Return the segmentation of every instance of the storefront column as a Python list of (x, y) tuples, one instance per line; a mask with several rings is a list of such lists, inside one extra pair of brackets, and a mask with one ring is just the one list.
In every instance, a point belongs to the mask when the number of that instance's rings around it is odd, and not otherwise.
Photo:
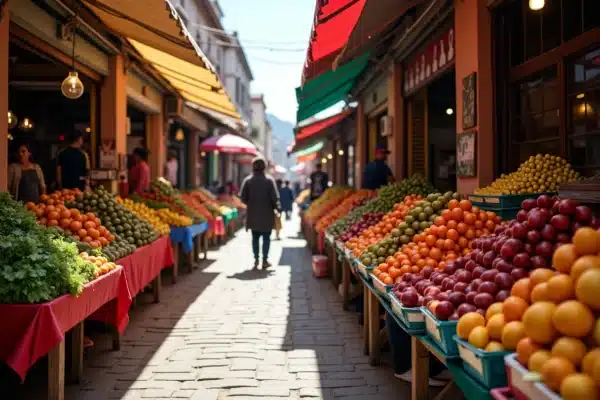
[(8, 141), (8, 89), (8, 73), (9, 25), (8, 6), (4, 5), (0, 13), (2, 19), (0, 22), (0, 117), (0, 129), (0, 163), (2, 171), (0, 174), (0, 191), (6, 191), (7, 189)]
[(463, 133), (462, 113), (463, 109), (462, 87), (463, 79), (476, 71), (476, 105), (477, 125), (471, 130), (476, 132), (476, 177), (457, 177), (457, 188), (460, 193), (465, 194), (472, 193), (476, 188), (488, 185), (493, 180), (494, 154), (494, 115), (492, 61), (492, 27), (491, 14), (487, 6), (488, 0), (463, 0), (454, 2), (454, 6), (456, 54), (455, 60), (456, 80), (456, 115), (457, 133)]
[(165, 125), (164, 120), (164, 115), (162, 112), (159, 114), (148, 115), (146, 118), (146, 126), (148, 142), (148, 148), (150, 152), (149, 161), (151, 172), (151, 178), (155, 179), (164, 175), (164, 168), (166, 157), (166, 151), (167, 147), (166, 140), (166, 133), (164, 130)]
[[(115, 151), (118, 158), (127, 153), (127, 136), (126, 131), (127, 109), (127, 77), (124, 59), (122, 55), (117, 55), (109, 57), (109, 74), (104, 80), (101, 89), (100, 103), (101, 107), (100, 113), (101, 133), (101, 140), (114, 140)], [(113, 184), (112, 191), (116, 193), (116, 180)], [(121, 169), (126, 167), (118, 165)]]
[(199, 132), (192, 130), (190, 133), (188, 144), (187, 164), (188, 172), (188, 182), (192, 187), (196, 187), (198, 182), (198, 175), (199, 141)]
[(346, 185), (344, 174), (345, 167), (344, 166), (345, 157), (345, 153), (341, 155), (339, 153), (340, 150), (343, 150), (342, 144), (343, 143), (339, 140), (335, 142), (334, 153), (333, 152), (335, 163), (335, 169), (336, 173), (333, 180), (336, 185)]
[(356, 130), (356, 139), (355, 162), (355, 188), (362, 188), (362, 183), (363, 171), (367, 163), (366, 154), (367, 156), (366, 141), (367, 137), (364, 107), (364, 103), (359, 102), (357, 109), (356, 120), (357, 125)]
[(402, 85), (403, 73), (401, 64), (394, 63), (390, 67), (388, 75), (388, 109), (387, 113), (390, 123), (390, 130), (391, 134), (388, 137), (388, 149), (390, 153), (388, 160), (391, 168), (396, 179), (400, 180), (406, 177), (405, 160), (404, 161), (406, 137), (404, 128), (405, 124), (404, 117), (404, 97), (402, 91)]

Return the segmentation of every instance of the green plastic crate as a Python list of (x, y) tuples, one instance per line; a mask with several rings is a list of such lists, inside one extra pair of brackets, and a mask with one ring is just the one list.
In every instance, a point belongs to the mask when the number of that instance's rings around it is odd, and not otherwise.
[(463, 361), (463, 366), (466, 371), (484, 385), (490, 389), (498, 387), (502, 387), (507, 385), (507, 381), (506, 370), (504, 362), (504, 357), (512, 352), (507, 351), (491, 352), (487, 352), (472, 345), (454, 335), (454, 339), (457, 343), (460, 357)]
[(520, 207), (506, 208), (498, 208), (488, 205), (483, 205), (477, 206), (482, 210), (495, 212), (502, 220), (509, 220), (516, 219), (517, 214), (521, 208)]
[(422, 334), (426, 332), (425, 323), (425, 318), (419, 307), (413, 308), (404, 307), (394, 293), (390, 292), (388, 296), (390, 300), (392, 312), (401, 320), (407, 328), (416, 334)]
[(487, 195), (473, 194), (468, 196), (468, 198), (472, 203), (474, 205), (481, 208), (482, 205), (494, 207), (497, 209), (508, 209), (518, 207), (520, 208), (523, 201), (527, 199), (534, 199), (543, 194), (553, 196), (557, 194), (556, 192), (541, 192), (537, 193), (518, 195)]
[(374, 269), (376, 267), (372, 266), (366, 266), (359, 261), (361, 260), (356, 259), (356, 264), (358, 272), (366, 279), (371, 282), (371, 273)]
[(389, 292), (390, 294), (392, 287), (393, 289), (393, 285), (387, 285), (385, 284), (374, 275), (370, 274), (373, 285), (373, 286), (378, 293), (386, 298)]
[(456, 332), (457, 321), (439, 321), (426, 307), (422, 307), (421, 310), (425, 317), (425, 323), (428, 337), (432, 339), (447, 356), (458, 356), (458, 347), (456, 342), (453, 338)]

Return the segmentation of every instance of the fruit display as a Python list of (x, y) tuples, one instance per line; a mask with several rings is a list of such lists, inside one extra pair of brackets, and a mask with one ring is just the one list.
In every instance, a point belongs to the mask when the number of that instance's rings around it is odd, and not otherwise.
[(192, 225), (193, 222), (192, 219), (184, 215), (178, 214), (168, 209), (161, 209), (157, 211), (157, 214), (161, 220), (170, 225), (178, 227), (184, 227)]
[(366, 265), (370, 265), (377, 257), (382, 257), (385, 261), (385, 257), (394, 253), (401, 245), (399, 236), (395, 236), (388, 238), (403, 220), (411, 209), (422, 200), (422, 196), (406, 196), (404, 201), (394, 205), (393, 210), (383, 216), (380, 222), (362, 231), (360, 235), (349, 240), (345, 243), (347, 248), (352, 249), (355, 256), (358, 257), (365, 253), (364, 257), (360, 257), (362, 262), (369, 261)]
[(135, 214), (142, 219), (151, 224), (155, 231), (156, 231), (162, 235), (169, 235), (170, 231), (169, 224), (163, 221), (156, 210), (150, 208), (143, 203), (134, 202), (133, 200), (129, 199), (123, 199), (117, 196), (116, 198), (117, 203), (122, 204), (129, 210)]
[(181, 195), (181, 199), (191, 208), (201, 216), (208, 221), (214, 220), (216, 216), (220, 215), (218, 208), (215, 207), (210, 204), (206, 203), (203, 204), (201, 199), (196, 196), (192, 193), (185, 193)]
[(109, 261), (106, 257), (89, 255), (87, 252), (83, 252), (78, 255), (85, 260), (92, 263), (97, 266), (95, 277), (99, 277), (108, 273), (116, 268), (118, 266), (113, 262)]
[(51, 300), (67, 293), (78, 295), (82, 290), (84, 285), (95, 278), (97, 266), (78, 256), (79, 252), (77, 246), (64, 240), (52, 230), (36, 222), (35, 216), (19, 203), (11, 199), (9, 193), (0, 193), (0, 230), (2, 254), (2, 261), (0, 265), (0, 303), (8, 304), (21, 303), (37, 303)]
[(420, 174), (416, 174), (411, 177), (403, 180), (397, 183), (387, 185), (378, 190), (377, 196), (369, 201), (363, 206), (356, 208), (345, 217), (335, 222), (328, 228), (328, 232), (337, 238), (351, 226), (360, 220), (365, 213), (380, 213), (384, 214), (392, 210), (395, 204), (402, 201), (407, 195), (420, 195), (424, 196), (435, 191), (432, 185), (428, 182)]
[(579, 173), (575, 171), (568, 162), (560, 157), (547, 154), (538, 154), (535, 156), (531, 156), (528, 160), (521, 164), (515, 172), (505, 175), (504, 174), (487, 187), (477, 189), (474, 193), (484, 195), (511, 195), (546, 192), (556, 192), (560, 184), (576, 181), (579, 177)]
[(101, 220), (92, 212), (82, 213), (76, 208), (68, 208), (60, 202), (55, 205), (47, 203), (53, 199), (49, 197), (46, 202), (36, 205), (32, 203), (27, 204), (28, 209), (36, 215), (40, 224), (50, 227), (56, 227), (69, 234), (78, 242), (87, 243), (92, 248), (107, 247), (115, 238), (107, 228), (101, 224)]
[(362, 232), (368, 228), (380, 222), (384, 215), (383, 213), (374, 213), (368, 212), (363, 214), (361, 218), (355, 223), (348, 227), (348, 229), (339, 236), (339, 239), (345, 243), (358, 236)]
[(137, 196), (131, 196), (134, 201), (143, 202), (151, 208), (157, 209), (168, 208), (177, 213), (190, 217), (196, 223), (205, 222), (205, 219), (189, 207), (180, 197), (180, 193), (172, 187), (170, 183), (162, 178), (151, 181), (149, 190), (140, 194)]
[(305, 214), (306, 221), (311, 224), (315, 224), (320, 217), (334, 208), (343, 201), (343, 199), (352, 194), (352, 190), (347, 188), (339, 187), (331, 187), (324, 192), (322, 196), (312, 202)]
[(368, 190), (362, 189), (353, 193), (347, 197), (338, 205), (319, 219), (315, 227), (317, 232), (321, 232), (328, 228), (333, 223), (347, 214), (355, 208), (364, 205), (376, 192)]

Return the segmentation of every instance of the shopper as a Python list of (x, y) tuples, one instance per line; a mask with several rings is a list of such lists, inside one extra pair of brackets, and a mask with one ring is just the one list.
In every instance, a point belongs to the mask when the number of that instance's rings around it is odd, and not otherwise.
[(268, 260), (270, 245), (270, 236), (275, 224), (276, 213), (280, 212), (279, 196), (275, 183), (272, 177), (265, 174), (266, 164), (265, 160), (261, 158), (256, 158), (252, 164), (253, 173), (245, 178), (242, 184), (240, 195), (242, 202), (247, 205), (246, 224), (246, 229), (252, 231), (252, 245), (255, 261), (254, 268), (258, 268), (259, 262), (259, 250), (260, 240), (262, 237), (262, 267), (265, 269), (271, 266)]
[(377, 146), (375, 153), (375, 160), (367, 164), (364, 171), (363, 184), (363, 189), (375, 190), (389, 183), (395, 181), (391, 170), (386, 163), (386, 157), (390, 152), (385, 147)]
[(10, 164), (8, 170), (8, 189), (13, 198), (24, 203), (30, 202), (39, 203), (41, 195), (46, 194), (46, 187), (43, 173), (39, 165), (32, 162), (32, 155), (28, 145), (23, 144), (18, 147), (17, 162)]
[(281, 203), (282, 212), (285, 213), (286, 219), (288, 222), (291, 218), (291, 214), (294, 200), (294, 196), (291, 188), (290, 187), (290, 181), (286, 180), (283, 185), (279, 190), (279, 194)]
[(147, 162), (149, 153), (147, 149), (137, 147), (133, 152), (133, 165), (129, 172), (129, 183), (130, 193), (139, 194), (147, 190), (150, 185), (150, 168)]
[(310, 197), (311, 201), (312, 201), (320, 197), (324, 192), (327, 189), (329, 180), (328, 174), (322, 171), (322, 164), (316, 164), (316, 171), (310, 175)]
[(177, 187), (178, 163), (177, 156), (175, 152), (171, 150), (169, 152), (167, 161), (165, 165), (165, 176), (166, 180), (170, 182), (173, 187)]
[(90, 164), (88, 156), (82, 148), (84, 142), (83, 135), (79, 132), (74, 132), (70, 138), (70, 145), (59, 153), (57, 159), (57, 172), (56, 176), (57, 182), (59, 188), (73, 189), (77, 188), (84, 191), (88, 184), (88, 176), (90, 168)]

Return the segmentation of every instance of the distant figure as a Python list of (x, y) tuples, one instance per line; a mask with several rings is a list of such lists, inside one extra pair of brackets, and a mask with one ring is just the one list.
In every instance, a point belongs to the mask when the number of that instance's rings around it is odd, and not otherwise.
[(239, 188), (232, 182), (234, 181), (228, 181), (227, 183), (226, 190), (226, 194), (229, 195), (236, 195), (238, 192)]
[(300, 193), (302, 191), (300, 182), (299, 181), (295, 181), (294, 184), (294, 197), (297, 197)]
[(294, 200), (294, 195), (292, 190), (290, 187), (290, 181), (286, 180), (283, 185), (284, 186), (279, 188), (279, 193), (282, 211), (285, 215), (288, 222), (291, 218), (292, 209)]
[(262, 237), (262, 265), (263, 269), (269, 268), (271, 265), (268, 260), (270, 245), (270, 236), (275, 224), (276, 213), (280, 211), (279, 197), (275, 182), (272, 177), (265, 174), (266, 164), (265, 160), (261, 158), (255, 158), (252, 164), (253, 173), (245, 178), (242, 184), (240, 195), (241, 200), (247, 206), (246, 223), (246, 229), (252, 230), (252, 246), (255, 260), (254, 265), (254, 269), (258, 268), (259, 262), (259, 250), (260, 240)]
[(8, 188), (9, 192), (15, 200), (25, 203), (29, 202), (40, 203), (40, 195), (47, 193), (43, 173), (39, 165), (32, 162), (32, 156), (28, 145), (23, 144), (18, 147), (18, 161), (9, 165), (8, 170)]
[(165, 165), (165, 176), (166, 180), (170, 182), (173, 187), (177, 187), (178, 167), (178, 162), (176, 153), (173, 151), (169, 151), (168, 159)]
[(328, 174), (322, 171), (322, 164), (316, 164), (316, 171), (310, 175), (310, 197), (311, 201), (312, 201), (320, 197), (325, 191), (328, 187), (329, 178)]
[(90, 164), (88, 156), (82, 148), (84, 141), (83, 136), (80, 132), (76, 132), (70, 136), (70, 145), (59, 153), (57, 159), (57, 171), (56, 176), (58, 188), (63, 189), (73, 189), (77, 188), (84, 191), (88, 183), (88, 177), (90, 168)]
[(133, 152), (133, 160), (134, 164), (129, 173), (129, 186), (131, 193), (138, 194), (142, 193), (148, 189), (150, 185), (150, 168), (147, 162), (148, 158), (148, 150), (143, 148), (136, 148)]
[(220, 187), (222, 187), (221, 186), (218, 180), (216, 180), (212, 182), (208, 189), (213, 195), (217, 195)]
[(363, 184), (363, 189), (376, 190), (392, 181), (393, 183), (394, 178), (391, 170), (386, 163), (386, 157), (390, 152), (385, 147), (377, 146), (375, 153), (375, 160), (367, 164), (364, 171)]

